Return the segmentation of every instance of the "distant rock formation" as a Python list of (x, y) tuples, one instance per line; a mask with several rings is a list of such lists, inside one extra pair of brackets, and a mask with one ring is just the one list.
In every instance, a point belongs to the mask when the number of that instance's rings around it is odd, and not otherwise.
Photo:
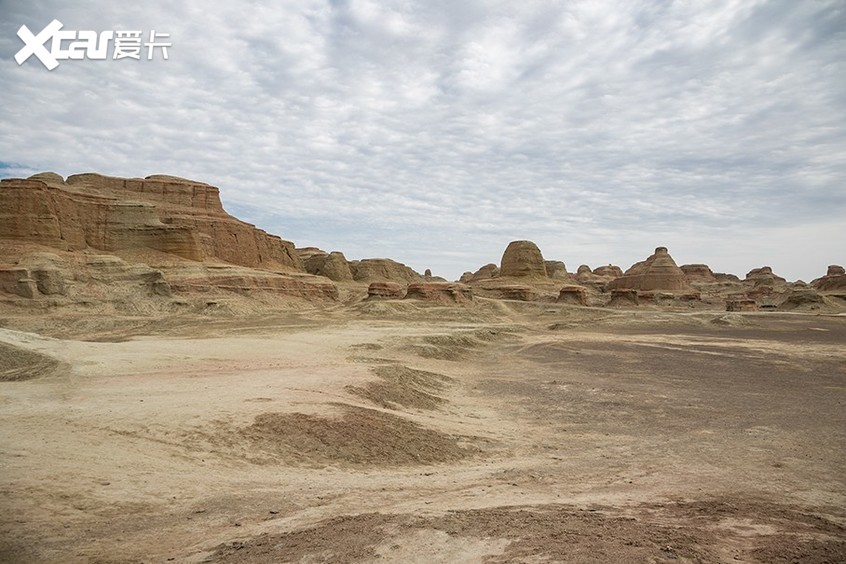
[(560, 303), (583, 306), (587, 306), (587, 294), (584, 287), (572, 285), (561, 287), (557, 301)]
[(604, 266), (600, 266), (593, 270), (593, 274), (603, 277), (614, 279), (622, 277), (624, 273), (619, 266), (608, 264), (610, 265)]
[(710, 283), (717, 282), (717, 279), (708, 265), (702, 264), (687, 264), (680, 267), (680, 268), (689, 282), (701, 282)]
[(483, 266), (474, 273), (466, 272), (460, 277), (460, 282), (467, 283), (499, 277), (500, 273), (499, 267), (492, 263)]
[(786, 279), (775, 274), (770, 266), (762, 266), (764, 267), (757, 268), (750, 271), (746, 274), (745, 281), (755, 283), (756, 285), (763, 284), (773, 285), (786, 283)]
[(627, 289), (650, 292), (659, 291), (668, 292), (676, 294), (696, 294), (695, 290), (689, 285), (684, 273), (676, 264), (665, 247), (658, 247), (653, 254), (644, 261), (634, 264), (622, 277), (611, 281), (608, 285), (608, 289)]
[(824, 308), (826, 304), (824, 297), (811, 287), (800, 288), (792, 288), (785, 293), (781, 301), (778, 305), (778, 309), (784, 311), (807, 310), (813, 311)]
[(507, 247), (501, 259), (500, 275), (503, 277), (530, 277), (547, 278), (547, 273), (544, 259), (537, 245), (530, 241), (512, 241)]
[(380, 258), (373, 258), (349, 262), (349, 266), (354, 280), (362, 282), (372, 282), (376, 281), (385, 282), (396, 282), (405, 285), (415, 282), (423, 282), (424, 278), (418, 273), (409, 267), (403, 264), (390, 259)]
[(611, 289), (611, 298), (607, 306), (610, 307), (629, 307), (639, 305), (638, 290), (630, 289)]
[(750, 312), (758, 310), (758, 306), (756, 301), (748, 297), (744, 294), (736, 295), (729, 296), (726, 300), (726, 312)]
[(405, 287), (398, 283), (386, 281), (377, 281), (369, 284), (368, 291), (368, 299), (402, 299), (405, 294)]
[(75, 251), (89, 248), (110, 252), (127, 249), (147, 248), (194, 261), (217, 259), (236, 265), (295, 271), (303, 271), (292, 244), (233, 217), (223, 210), (217, 188), (203, 183), (174, 177), (157, 175), (141, 179), (117, 178), (88, 173), (70, 176), (66, 182), (54, 173), (43, 173), (26, 179), (3, 179), (0, 187), (0, 238), (18, 240), (66, 251)]
[(832, 291), (839, 291), (846, 290), (846, 270), (843, 266), (835, 265), (829, 265), (826, 275), (811, 282), (811, 285), (819, 291), (823, 291), (827, 292)]
[(406, 292), (405, 299), (416, 299), (431, 302), (448, 304), (451, 303), (468, 303), (473, 301), (474, 297), (472, 288), (461, 283), (424, 282), (426, 283), (413, 283), (409, 285)]
[(570, 277), (566, 269), (565, 263), (559, 261), (548, 260), (544, 261), (547, 274), (551, 279), (568, 280)]
[(323, 276), (337, 282), (353, 281), (353, 276), (349, 264), (345, 257), (341, 252), (335, 251), (328, 253), (322, 251), (303, 253), (300, 249), (296, 250), (303, 261), (304, 269), (310, 274), (319, 276)]

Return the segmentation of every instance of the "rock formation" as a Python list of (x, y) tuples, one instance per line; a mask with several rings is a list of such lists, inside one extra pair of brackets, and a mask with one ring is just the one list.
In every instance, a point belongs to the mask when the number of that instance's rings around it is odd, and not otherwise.
[(786, 283), (786, 279), (774, 274), (770, 266), (764, 266), (752, 270), (747, 273), (745, 279), (746, 282), (752, 282), (757, 285), (762, 284), (773, 285)]
[(402, 299), (405, 294), (405, 289), (400, 283), (385, 281), (378, 282), (369, 283), (368, 292), (368, 299)]
[(583, 306), (587, 305), (587, 294), (585, 288), (580, 286), (570, 285), (569, 286), (565, 286), (560, 289), (557, 301), (560, 303)]
[(689, 282), (701, 282), (710, 283), (717, 282), (717, 279), (708, 265), (702, 264), (689, 264), (683, 265), (680, 268)]
[(600, 266), (593, 270), (593, 274), (595, 275), (612, 279), (619, 278), (623, 276), (623, 270), (618, 266), (610, 264), (606, 266)]
[(811, 287), (792, 289), (787, 291), (778, 305), (778, 309), (786, 311), (803, 310), (808, 310), (812, 311), (824, 308), (826, 304), (824, 297)]
[(827, 274), (820, 278), (813, 280), (811, 285), (818, 290), (827, 292), (832, 291), (841, 291), (846, 290), (846, 270), (844, 267), (837, 265), (830, 265), (827, 270)]
[(499, 267), (492, 263), (483, 266), (478, 270), (475, 273), (465, 272), (460, 279), (460, 282), (467, 283), (499, 277), (500, 273)]
[(427, 282), (423, 283), (413, 283), (408, 286), (405, 299), (415, 299), (439, 303), (465, 303), (472, 302), (474, 298), (472, 288), (462, 283), (450, 283)]
[(546, 260), (548, 261), (544, 261), (547, 274), (550, 278), (562, 280), (567, 280), (570, 278), (564, 263), (560, 261)]
[(405, 285), (415, 282), (423, 282), (424, 278), (418, 273), (409, 267), (401, 263), (388, 259), (378, 258), (350, 261), (349, 266), (354, 280), (362, 282), (372, 282), (376, 281), (385, 282), (396, 282)]
[(310, 274), (319, 276), (323, 276), (337, 282), (353, 281), (353, 276), (349, 264), (345, 257), (341, 252), (335, 251), (328, 253), (323, 252), (310, 254), (308, 257), (303, 259), (303, 255), (298, 248), (298, 254), (302, 259), (305, 270)]
[(544, 259), (538, 247), (532, 241), (514, 241), (509, 244), (503, 254), (501, 261), (500, 275), (503, 277), (526, 277), (547, 278), (547, 273)]
[(53, 173), (43, 173), (26, 179), (3, 179), (0, 187), (0, 239), (14, 239), (66, 251), (82, 250), (88, 248), (111, 252), (126, 249), (147, 248), (194, 261), (218, 259), (236, 265), (293, 271), (303, 271), (292, 244), (231, 216), (222, 207), (217, 188), (203, 183), (167, 176), (150, 176), (144, 179), (115, 178), (94, 174), (72, 175), (65, 181)]
[(612, 307), (627, 307), (639, 305), (638, 293), (635, 289), (611, 289), (611, 298), (607, 306)]
[(676, 264), (665, 247), (657, 247), (654, 254), (644, 261), (634, 264), (622, 277), (611, 281), (608, 285), (608, 289), (628, 289), (651, 292), (658, 291), (670, 292), (676, 294), (696, 294), (695, 290), (689, 285), (684, 273)]
[(726, 312), (749, 312), (758, 310), (758, 306), (756, 301), (748, 297), (744, 294), (737, 295), (730, 295), (726, 300)]

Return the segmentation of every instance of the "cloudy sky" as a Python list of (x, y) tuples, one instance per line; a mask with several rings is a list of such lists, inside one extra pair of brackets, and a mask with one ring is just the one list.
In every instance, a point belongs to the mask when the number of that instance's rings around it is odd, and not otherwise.
[[(449, 278), (498, 260), (509, 240), (533, 239), (548, 259), (563, 260), (572, 272), (582, 263), (630, 265), (666, 245), (678, 263), (706, 262), (715, 270), (740, 274), (766, 263), (789, 279), (814, 279), (831, 263), (846, 263), (846, 5), (840, 0), (591, 1), (309, 0), (279, 2), (153, 1), (127, 3), (0, 0), (0, 176), (24, 176), (49, 169), (65, 176), (90, 170), (117, 176), (178, 175), (220, 186), (227, 211), (299, 245), (344, 251), (348, 258), (389, 257)], [(13, 58), (24, 43), (15, 35), (22, 24), (36, 34), (55, 17), (69, 30), (137, 30), (170, 34), (169, 57), (138, 60), (66, 60), (50, 72), (33, 56), (20, 67)]]

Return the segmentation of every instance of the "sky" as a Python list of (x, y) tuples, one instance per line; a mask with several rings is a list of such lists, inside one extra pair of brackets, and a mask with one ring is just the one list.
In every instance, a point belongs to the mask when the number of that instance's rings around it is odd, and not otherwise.
[[(290, 0), (285, 2), (153, 1), (127, 3), (110, 1), (0, 0), (0, 177), (19, 177), (50, 170), (65, 176), (90, 171), (129, 178), (168, 173), (219, 186), (226, 210), (296, 244), (343, 251), (348, 259), (388, 257), (452, 280), (487, 263), (498, 263), (509, 240), (534, 240), (548, 260), (562, 260), (573, 273), (580, 264), (630, 266), (665, 245), (678, 264), (707, 263), (715, 271), (740, 274), (765, 264), (790, 280), (819, 278), (830, 264), (846, 264), (846, 2), (820, 0), (608, 1)], [(169, 46), (166, 61), (160, 47), (135, 59), (82, 60), (62, 60), (50, 71), (34, 55), (19, 65), (13, 56), (25, 45), (16, 33), (24, 24), (35, 36), (55, 18), (68, 30), (142, 31), (145, 44), (153, 31)]]

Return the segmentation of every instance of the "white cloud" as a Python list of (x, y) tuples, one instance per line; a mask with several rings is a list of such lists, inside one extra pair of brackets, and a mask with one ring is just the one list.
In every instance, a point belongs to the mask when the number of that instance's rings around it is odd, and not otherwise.
[[(56, 1), (4, 6), (0, 29), (0, 79), (4, 85), (0, 122), (0, 157), (10, 171), (55, 170), (65, 175), (89, 170), (118, 175), (177, 174), (219, 185), (226, 205), (265, 228), (301, 244), (344, 250), (350, 257), (389, 256), (451, 277), (498, 259), (509, 239), (530, 238), (547, 254), (572, 266), (617, 262), (624, 267), (666, 244), (680, 262), (713, 262), (716, 269), (748, 269), (769, 262), (786, 277), (812, 279), (830, 262), (846, 262), (832, 231), (845, 214), (846, 86), (842, 57), (846, 43), (846, 11), (839, 2), (748, 1), (692, 2), (461, 2), (304, 0), (284, 3), (152, 2), (129, 6), (92, 1), (85, 10)], [(18, 67), (12, 57), (21, 44), (14, 34), (22, 23), (38, 31), (55, 17), (69, 29), (154, 29), (171, 35), (170, 61), (66, 61), (50, 73), (32, 60)], [(772, 244), (784, 237), (807, 242), (813, 253), (790, 243)]]

